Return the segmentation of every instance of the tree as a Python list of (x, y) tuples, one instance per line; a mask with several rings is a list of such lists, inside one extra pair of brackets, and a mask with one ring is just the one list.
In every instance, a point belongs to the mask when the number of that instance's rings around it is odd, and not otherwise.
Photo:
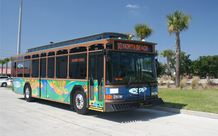
[(218, 76), (218, 55), (214, 55), (216, 56), (200, 56), (197, 60), (193, 61), (191, 65), (191, 69), (193, 73), (198, 75), (202, 77), (206, 77), (206, 75), (210, 75), (216, 77)]
[(136, 37), (139, 37), (141, 42), (142, 39), (144, 39), (150, 36), (153, 32), (152, 28), (151, 28), (146, 24), (137, 24), (136, 26), (135, 24), (134, 30), (135, 28)]
[(170, 64), (169, 66), (170, 59), (176, 54), (172, 51), (174, 50), (167, 49), (165, 51), (164, 49), (162, 53), (161, 51), (161, 56), (168, 58), (167, 59), (167, 69), (169, 73), (170, 71)]
[(4, 60), (6, 64), (6, 75), (7, 75), (8, 63), (10, 60), (9, 58), (5, 58)]
[(0, 60), (0, 64), (2, 65), (1, 69), (1, 73), (3, 76), (3, 66), (5, 63), (5, 61), (4, 60)]
[(170, 35), (175, 34), (176, 36), (175, 45), (176, 61), (176, 87), (179, 87), (180, 83), (180, 72), (179, 74), (180, 68), (180, 33), (183, 31), (187, 30), (189, 26), (189, 22), (191, 21), (192, 17), (186, 13), (183, 13), (178, 10), (177, 10), (173, 13), (175, 14), (169, 14), (166, 16), (167, 20), (167, 29)]
[(131, 39), (135, 36), (133, 34), (129, 33), (125, 33), (123, 34), (128, 35), (127, 39), (129, 40), (133, 40)]
[(164, 65), (160, 62), (159, 61), (156, 69), (157, 69), (157, 73), (158, 77), (159, 75), (163, 75), (165, 73), (166, 65)]
[[(183, 51), (181, 51), (180, 56), (180, 75), (184, 73), (189, 74), (190, 74), (191, 70), (191, 66), (192, 62), (190, 58), (189, 60), (190, 54), (186, 55), (187, 54)], [(170, 59), (171, 65), (170, 63), (170, 68), (173, 68), (176, 72), (176, 65), (175, 67), (176, 62), (176, 58), (175, 56)]]

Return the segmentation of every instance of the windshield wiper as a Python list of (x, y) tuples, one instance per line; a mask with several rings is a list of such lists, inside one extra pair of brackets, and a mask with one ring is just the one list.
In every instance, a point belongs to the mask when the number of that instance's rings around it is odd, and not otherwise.
[(130, 76), (130, 80), (126, 86), (128, 88), (131, 82), (131, 78)]

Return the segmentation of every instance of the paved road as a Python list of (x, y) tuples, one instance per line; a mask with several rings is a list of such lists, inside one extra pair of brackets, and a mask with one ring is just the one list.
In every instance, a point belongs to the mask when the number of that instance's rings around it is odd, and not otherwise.
[(37, 135), (50, 136), (79, 135), (140, 135), (177, 135), (192, 135), (213, 136), (218, 135), (218, 120), (214, 119), (196, 116), (181, 114), (176, 114), (168, 112), (154, 110), (148, 109), (140, 109), (131, 111), (112, 113), (103, 113), (91, 111), (88, 115), (80, 115), (73, 111), (69, 111), (69, 105), (61, 104), (43, 100), (39, 100), (36, 102), (31, 102), (29, 103), (24, 100), (22, 95), (16, 94), (10, 90), (2, 88), (0, 88), (0, 136), (14, 136)]

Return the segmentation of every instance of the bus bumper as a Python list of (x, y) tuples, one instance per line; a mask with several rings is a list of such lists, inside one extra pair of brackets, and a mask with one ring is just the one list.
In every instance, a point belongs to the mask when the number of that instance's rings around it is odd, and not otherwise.
[(113, 102), (105, 103), (105, 112), (109, 112), (122, 111), (135, 109), (148, 107), (149, 106), (153, 106), (157, 105), (164, 104), (163, 100), (160, 98), (153, 98), (155, 99), (150, 99), (137, 101), (133, 101), (129, 102), (131, 101), (123, 102)]

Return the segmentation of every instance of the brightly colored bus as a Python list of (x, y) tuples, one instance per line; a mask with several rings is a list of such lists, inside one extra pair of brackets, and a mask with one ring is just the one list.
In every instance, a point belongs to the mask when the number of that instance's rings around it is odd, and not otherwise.
[(13, 91), (16, 93), (23, 94), (26, 101), (30, 102), (37, 98), (68, 104), (79, 114), (86, 114), (90, 110), (105, 112), (111, 112), (135, 109), (148, 106), (149, 105), (155, 105), (163, 103), (162, 99), (158, 97), (158, 86), (156, 70), (155, 49), (156, 42), (154, 43), (143, 41), (127, 40), (127, 35), (116, 33), (107, 32), (65, 41), (46, 45), (34, 48), (28, 49), (28, 53), (20, 55), (14, 56), (12, 65), (13, 85)]

